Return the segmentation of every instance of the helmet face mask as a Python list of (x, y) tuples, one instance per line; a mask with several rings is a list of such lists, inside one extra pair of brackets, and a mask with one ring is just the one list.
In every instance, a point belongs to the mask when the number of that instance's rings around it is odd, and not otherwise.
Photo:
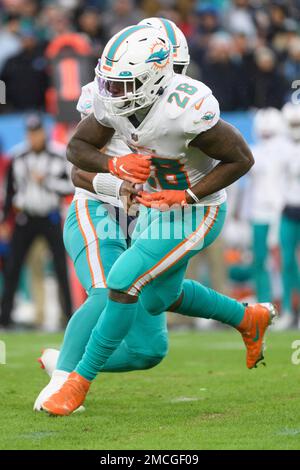
[(112, 38), (105, 47), (102, 56), (95, 70), (97, 81), (98, 95), (102, 101), (108, 113), (115, 116), (129, 116), (133, 114), (139, 109), (152, 105), (158, 98), (160, 88), (164, 88), (168, 83), (173, 75), (173, 64), (171, 46), (167, 38), (154, 28), (146, 26), (132, 26), (121, 31)]
[(149, 80), (149, 76), (146, 72), (140, 76), (120, 80), (120, 77), (114, 78), (102, 75), (100, 70), (96, 67), (96, 73), (98, 89), (98, 94), (103, 102), (107, 111), (113, 115), (129, 115), (138, 109), (144, 107), (148, 104), (141, 87), (144, 84)]

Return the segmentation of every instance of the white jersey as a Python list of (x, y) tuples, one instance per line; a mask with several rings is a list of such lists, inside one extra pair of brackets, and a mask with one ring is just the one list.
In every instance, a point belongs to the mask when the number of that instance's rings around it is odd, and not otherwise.
[[(105, 126), (114, 128), (118, 134), (122, 137), (132, 151), (152, 156), (152, 169), (151, 176), (145, 185), (145, 189), (152, 192), (159, 191), (163, 189), (186, 189), (193, 186), (197, 183), (217, 165), (217, 161), (202, 153), (195, 148), (189, 147), (189, 143), (199, 134), (211, 128), (218, 122), (220, 114), (218, 103), (211, 91), (206, 85), (189, 77), (176, 74), (163, 94), (153, 105), (143, 121), (135, 128), (128, 117), (120, 116), (108, 116), (105, 112), (99, 97), (94, 94), (94, 113), (97, 120)], [(224, 189), (201, 199), (201, 205), (218, 205), (226, 200), (226, 193)]]
[(288, 158), (287, 158), (285, 175), (287, 191), (286, 190), (284, 202), (285, 206), (300, 207), (300, 143), (291, 142), (286, 153)]
[[(87, 116), (93, 112), (93, 98), (96, 91), (96, 83), (97, 82), (93, 81), (82, 87), (81, 95), (77, 104), (77, 109), (80, 113), (82, 118)], [(121, 201), (115, 197), (93, 193), (84, 189), (76, 187), (75, 190), (74, 200), (83, 199), (90, 199), (104, 202), (112, 205), (118, 207), (122, 207)], [(130, 150), (117, 134), (116, 132), (110, 141), (106, 146), (106, 153), (111, 156), (120, 156), (125, 155), (131, 152)]]
[(254, 165), (250, 170), (246, 193), (247, 203), (250, 218), (253, 222), (266, 223), (276, 222), (280, 215), (284, 202), (284, 196), (286, 192), (285, 183), (285, 171), (287, 163), (287, 151), (289, 147), (289, 143), (285, 137), (281, 136), (277, 136), (272, 138), (264, 140), (256, 144), (252, 149), (255, 161)]

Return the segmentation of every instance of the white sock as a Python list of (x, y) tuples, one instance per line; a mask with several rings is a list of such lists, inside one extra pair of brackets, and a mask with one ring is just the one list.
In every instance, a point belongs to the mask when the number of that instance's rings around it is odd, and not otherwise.
[(56, 368), (57, 363), (60, 351), (56, 349), (48, 348), (46, 349), (45, 349), (41, 356), (39, 360), (43, 366), (45, 370), (45, 371), (49, 376), (50, 377), (52, 376), (53, 372)]
[(36, 411), (41, 411), (42, 409), (42, 405), (48, 398), (59, 390), (68, 378), (69, 374), (68, 372), (61, 370), (57, 370), (57, 369), (53, 371), (50, 381), (42, 390), (39, 394), (34, 404), (33, 409)]

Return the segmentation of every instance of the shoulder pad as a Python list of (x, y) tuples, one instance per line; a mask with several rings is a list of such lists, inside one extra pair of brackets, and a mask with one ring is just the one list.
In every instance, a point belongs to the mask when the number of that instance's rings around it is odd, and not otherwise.
[(95, 119), (101, 124), (107, 127), (114, 127), (111, 123), (109, 118), (105, 110), (102, 102), (99, 97), (97, 93), (94, 93), (93, 100), (93, 111)]
[(195, 99), (190, 101), (189, 105), (186, 110), (182, 117), (182, 125), (184, 133), (186, 134), (188, 143), (201, 133), (206, 131), (210, 129), (216, 125), (219, 120), (220, 116), (220, 111), (218, 102), (211, 92), (204, 96), (195, 97)]
[(93, 81), (82, 87), (81, 94), (77, 104), (76, 109), (82, 114), (80, 115), (86, 116), (90, 114), (93, 110), (93, 99), (95, 88), (95, 82)]

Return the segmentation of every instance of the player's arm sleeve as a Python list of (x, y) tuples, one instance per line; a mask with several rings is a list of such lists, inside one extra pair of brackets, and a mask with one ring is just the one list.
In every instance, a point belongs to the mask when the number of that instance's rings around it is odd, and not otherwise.
[(194, 100), (186, 111), (184, 115), (184, 131), (186, 138), (185, 144), (187, 148), (191, 141), (198, 135), (210, 129), (216, 125), (220, 118), (220, 111), (219, 104), (216, 98), (211, 94)]

